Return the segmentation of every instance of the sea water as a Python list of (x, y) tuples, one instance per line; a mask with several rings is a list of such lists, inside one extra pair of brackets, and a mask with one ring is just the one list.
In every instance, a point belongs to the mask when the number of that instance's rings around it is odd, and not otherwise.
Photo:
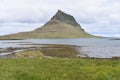
[(88, 55), (89, 57), (104, 58), (110, 58), (116, 56), (118, 56), (119, 58), (120, 54), (120, 40), (111, 40), (111, 38), (76, 38), (72, 39), (34, 39), (18, 40), (0, 40), (0, 48), (15, 47), (28, 47), (24, 45), (20, 45), (22, 44), (26, 44), (30, 43), (35, 44), (58, 44), (71, 45), (82, 46), (79, 49), (80, 53)]

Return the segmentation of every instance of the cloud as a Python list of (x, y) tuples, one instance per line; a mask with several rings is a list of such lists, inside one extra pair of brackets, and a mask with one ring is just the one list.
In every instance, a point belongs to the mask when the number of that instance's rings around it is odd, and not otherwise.
[(71, 0), (67, 1), (63, 0), (0, 0), (0, 35), (6, 34), (19, 32), (22, 31), (27, 31), (32, 30), (38, 27), (46, 22), (55, 14), (58, 9), (60, 9), (67, 13), (72, 14), (76, 19), (79, 24), (81, 24), (86, 31), (92, 34), (104, 36), (107, 36), (120, 37), (120, 28), (119, 30), (120, 24), (120, 8), (119, 10), (120, 4), (120, 0)]
[(10, 34), (15, 33), (29, 31), (31, 31), (37, 28), (37, 27), (41, 27), (38, 25), (44, 25), (41, 23), (20, 23), (16, 22), (15, 24), (15, 22), (13, 23), (9, 22), (11, 23), (1, 23), (0, 26), (0, 34), (2, 35), (6, 35), (12, 33)]

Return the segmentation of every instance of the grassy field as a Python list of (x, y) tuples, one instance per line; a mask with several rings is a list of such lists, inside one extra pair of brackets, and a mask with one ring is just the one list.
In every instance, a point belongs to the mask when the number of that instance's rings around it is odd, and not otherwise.
[(105, 59), (91, 59), (73, 58), (50, 58), (52, 59), (46, 58), (31, 59), (25, 58), (18, 58), (16, 59), (0, 59), (0, 80), (119, 80), (120, 78), (120, 62), (119, 60)]

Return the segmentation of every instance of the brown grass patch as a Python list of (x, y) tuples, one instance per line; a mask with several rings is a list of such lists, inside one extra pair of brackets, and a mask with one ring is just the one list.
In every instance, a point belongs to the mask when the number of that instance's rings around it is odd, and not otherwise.
[(44, 55), (54, 57), (68, 58), (74, 58), (78, 55), (76, 54), (80, 54), (79, 53), (76, 48), (75, 46), (65, 45), (45, 45), (44, 47), (40, 48), (40, 50)]

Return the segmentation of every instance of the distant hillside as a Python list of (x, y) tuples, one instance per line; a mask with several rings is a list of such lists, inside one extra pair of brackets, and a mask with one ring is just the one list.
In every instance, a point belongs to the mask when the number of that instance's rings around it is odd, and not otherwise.
[(96, 36), (91, 35), (84, 31), (74, 18), (74, 17), (61, 11), (62, 10), (58, 10), (58, 12), (45, 24), (41, 27), (33, 31), (27, 32), (23, 32), (9, 35), (1, 36), (0, 39), (21, 39), (36, 38), (87, 38), (98, 37)]

